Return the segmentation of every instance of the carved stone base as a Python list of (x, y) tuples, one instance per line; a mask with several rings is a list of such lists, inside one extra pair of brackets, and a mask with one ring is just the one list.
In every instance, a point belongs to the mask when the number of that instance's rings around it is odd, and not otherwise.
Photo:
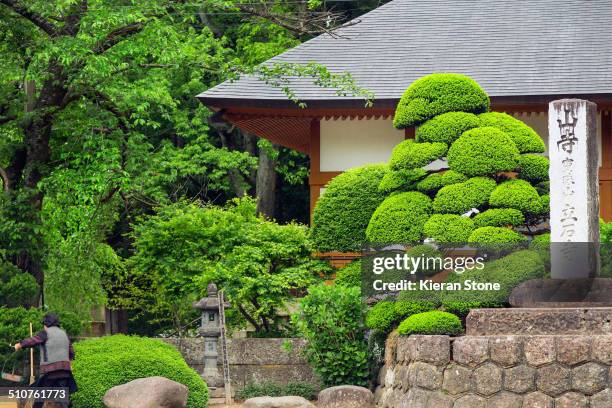
[(533, 308), (601, 307), (612, 307), (612, 279), (606, 278), (596, 278), (592, 279), (537, 279), (524, 282), (513, 290), (509, 300), (510, 304), (514, 307)]

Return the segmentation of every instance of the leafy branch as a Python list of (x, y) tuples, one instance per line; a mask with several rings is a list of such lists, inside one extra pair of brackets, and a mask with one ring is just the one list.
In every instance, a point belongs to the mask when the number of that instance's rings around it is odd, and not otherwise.
[(0, 4), (3, 4), (16, 13), (28, 20), (32, 23), (38, 27), (50, 36), (53, 37), (57, 36), (58, 30), (56, 26), (52, 23), (39, 14), (35, 12), (30, 10), (18, 1), (16, 0), (0, 0)]

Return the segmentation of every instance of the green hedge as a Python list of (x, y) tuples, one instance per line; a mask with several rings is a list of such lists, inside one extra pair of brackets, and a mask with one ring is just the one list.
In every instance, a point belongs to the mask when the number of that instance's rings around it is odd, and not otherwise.
[(429, 120), (417, 128), (414, 139), (418, 142), (441, 142), (450, 145), (466, 131), (480, 126), (480, 121), (477, 116), (471, 113), (461, 112), (448, 112), (435, 117)]
[(443, 172), (430, 174), (422, 180), (417, 184), (416, 188), (420, 191), (427, 194), (434, 194), (441, 188), (448, 185), (460, 183), (466, 181), (468, 178), (464, 175), (460, 173), (456, 172), (452, 170), (448, 170)]
[(518, 210), (525, 214), (541, 214), (543, 210), (543, 202), (540, 198), (537, 191), (529, 182), (522, 180), (510, 180), (499, 184), (491, 194), (489, 202), (492, 207), (505, 208), (513, 208)]
[(484, 227), (478, 228), (472, 232), (468, 239), (468, 243), (488, 245), (486, 244), (517, 244), (525, 241), (526, 237), (511, 229), (507, 228), (488, 226), (490, 227)]
[(427, 171), (418, 167), (417, 169), (409, 169), (395, 170), (387, 172), (379, 184), (379, 192), (388, 193), (396, 190), (409, 189), (417, 182), (422, 179), (427, 175)]
[(412, 302), (423, 303), (432, 309), (431, 310), (438, 308), (441, 304), (441, 292), (437, 291), (421, 290), (418, 287), (414, 290), (406, 291), (402, 291), (398, 294), (397, 299), (399, 301)]
[(481, 87), (473, 80), (465, 75), (449, 73), (438, 73), (425, 76), (413, 82), (404, 93), (396, 109), (394, 119), (394, 126), (399, 129), (418, 125), (438, 115), (449, 112), (459, 111), (475, 113), (480, 113), (488, 111), (490, 104), (489, 97)]
[(462, 183), (449, 185), (442, 188), (437, 193), (433, 202), (433, 209), (435, 213), (443, 213), (462, 214), (474, 208), (480, 209), (487, 205), (492, 191), (496, 188), (496, 184), (493, 179), (482, 177), (474, 177)]
[(496, 127), (508, 134), (514, 142), (520, 153), (543, 153), (545, 150), (545, 146), (541, 137), (530, 127), (521, 121), (505, 113), (495, 112), (489, 112), (478, 115), (482, 126), (491, 126)]
[(453, 143), (448, 152), (448, 164), (451, 169), (468, 176), (485, 176), (494, 175), (501, 172), (512, 171), (517, 168), (519, 157), (519, 152), (511, 138), (507, 134), (496, 128), (492, 127), (480, 127), (469, 130)]
[(463, 333), (463, 328), (460, 320), (456, 315), (442, 311), (431, 311), (413, 315), (404, 320), (398, 327), (398, 334), (408, 336), (413, 334), (432, 335), (448, 335), (455, 336)]
[(370, 329), (383, 333), (387, 333), (394, 329), (402, 320), (409, 316), (414, 314), (432, 310), (434, 308), (431, 303), (421, 302), (397, 301), (380, 301), (368, 311), (366, 318), (366, 326)]
[(533, 184), (546, 181), (549, 179), (549, 159), (543, 156), (532, 154), (525, 154), (520, 157), (518, 166), (519, 178), (526, 180)]
[(479, 214), (474, 217), (474, 223), (477, 228), (490, 226), (492, 227), (496, 227), (519, 226), (525, 222), (525, 218), (521, 211), (510, 208), (501, 208), (497, 209), (489, 209)]
[(329, 182), (324, 193), (317, 202), (313, 214), (313, 226), (311, 230), (311, 237), (316, 249), (323, 252), (330, 251), (360, 251), (365, 240), (365, 231), (372, 215), (384, 198), (378, 191), (378, 187), (387, 170), (387, 166), (378, 164), (364, 166), (346, 171)]
[(411, 139), (407, 139), (395, 146), (392, 152), (389, 164), (390, 169), (395, 170), (406, 170), (419, 168), (428, 164), (435, 160), (444, 156), (448, 148), (446, 144), (442, 143), (418, 143)]
[[(443, 255), (435, 246), (427, 244), (420, 244), (412, 247), (406, 251), (407, 255), (411, 258), (417, 258), (421, 257), (428, 258), (439, 258), (443, 256)], [(440, 265), (433, 265), (422, 265), (415, 271), (415, 273), (427, 276), (432, 276), (442, 271), (442, 268), (437, 267)], [(427, 268), (429, 266), (432, 268)]]
[(419, 192), (406, 192), (397, 194), (387, 198), (375, 211), (366, 230), (366, 236), (369, 242), (378, 243), (409, 243), (418, 241), (422, 238), (423, 226), (431, 214), (431, 200), (425, 195)]
[(311, 384), (304, 382), (290, 382), (286, 384), (283, 384), (271, 382), (265, 382), (260, 384), (247, 384), (243, 389), (236, 391), (236, 398), (243, 401), (251, 398), (268, 396), (271, 397), (294, 396), (300, 396), (308, 400), (315, 400), (317, 395), (317, 389)]
[(443, 243), (465, 243), (475, 227), (472, 219), (458, 215), (452, 214), (435, 214), (424, 224), (424, 234), (428, 237), (434, 238), (436, 242)]
[(188, 408), (199, 408), (207, 406), (208, 398), (208, 388), (198, 373), (187, 365), (180, 353), (172, 346), (160, 340), (119, 335), (85, 340), (74, 344), (76, 358), (73, 363), (73, 373), (80, 390), (72, 396), (74, 408), (103, 408), (102, 397), (112, 387), (126, 383), (136, 379), (154, 376), (161, 376), (185, 385), (189, 388)]
[(361, 260), (355, 260), (347, 265), (341, 268), (337, 271), (335, 280), (335, 284), (346, 287), (361, 287), (362, 279), (362, 264)]
[(14, 307), (26, 305), (30, 304), (38, 292), (39, 288), (35, 278), (30, 274), (24, 272), (12, 264), (7, 262), (3, 262), (0, 258), (0, 306)]

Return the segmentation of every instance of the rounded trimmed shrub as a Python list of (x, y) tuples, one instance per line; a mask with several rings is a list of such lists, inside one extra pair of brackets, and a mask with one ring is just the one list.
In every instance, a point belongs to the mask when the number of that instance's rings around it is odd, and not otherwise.
[(425, 195), (419, 192), (406, 192), (397, 194), (387, 198), (376, 210), (373, 215), (366, 230), (366, 237), (370, 242), (379, 243), (408, 243), (417, 241), (421, 239), (422, 235), (423, 226), (431, 214), (431, 200)]
[[(411, 248), (407, 251), (407, 255), (411, 258), (440, 258), (444, 255), (435, 247), (431, 245), (425, 244), (420, 244), (422, 245), (417, 245)], [(420, 264), (422, 265), (414, 272), (420, 274), (427, 276), (433, 276), (442, 271), (444, 269), (435, 264), (433, 265), (428, 265)]]
[(26, 273), (10, 263), (0, 260), (0, 306), (15, 307), (26, 305), (30, 305), (38, 292), (39, 288), (35, 278), (30, 273)]
[(493, 179), (482, 177), (474, 177), (462, 183), (449, 185), (444, 187), (439, 190), (433, 202), (433, 209), (435, 213), (442, 213), (461, 214), (465, 213), (473, 208), (481, 208), (489, 202), (489, 197), (497, 185)]
[(508, 114), (499, 112), (489, 112), (478, 115), (481, 122), (481, 126), (492, 126), (498, 128), (508, 134), (514, 142), (520, 153), (543, 153), (545, 150), (545, 146), (541, 137), (530, 127), (521, 121)]
[(518, 210), (525, 214), (540, 214), (543, 210), (543, 203), (537, 191), (529, 182), (522, 180), (510, 180), (499, 184), (491, 194), (489, 202), (492, 207), (505, 208), (513, 208)]
[(418, 182), (416, 187), (418, 190), (427, 194), (432, 194), (436, 192), (441, 188), (448, 185), (460, 183), (466, 181), (468, 178), (464, 175), (452, 170), (448, 170), (443, 172), (430, 174), (422, 180)]
[(474, 225), (478, 228), (490, 226), (495, 227), (517, 226), (522, 224), (525, 222), (525, 218), (521, 211), (511, 208), (498, 208), (494, 209), (489, 209), (479, 214), (474, 217)]
[(372, 215), (384, 198), (379, 192), (378, 187), (387, 170), (387, 166), (380, 164), (373, 164), (349, 170), (337, 176), (329, 182), (324, 193), (318, 200), (313, 213), (313, 225), (311, 231), (311, 238), (316, 249), (323, 252), (328, 251), (360, 251), (365, 238), (365, 231)]
[(438, 115), (448, 112), (458, 111), (476, 113), (480, 113), (488, 111), (490, 104), (489, 97), (479, 84), (465, 75), (450, 73), (435, 73), (421, 78), (413, 82), (404, 93), (396, 109), (394, 119), (394, 126), (399, 129), (418, 125)]
[(549, 194), (550, 190), (550, 183), (549, 181), (545, 181), (539, 183), (534, 186), (539, 194), (542, 195), (544, 195)]
[(362, 279), (362, 264), (360, 259), (353, 261), (347, 265), (341, 268), (337, 271), (335, 280), (334, 281), (336, 285), (347, 287), (361, 287)]
[(411, 315), (428, 311), (433, 310), (432, 303), (403, 301), (382, 301), (373, 306), (367, 313), (366, 320), (366, 326), (370, 329), (383, 333), (387, 333), (394, 329), (402, 320)]
[(455, 336), (463, 333), (463, 328), (460, 319), (455, 315), (447, 312), (439, 311), (429, 311), (412, 315), (403, 321), (398, 328), (398, 334), (408, 336), (413, 334), (434, 335), (448, 335)]
[(535, 215), (542, 215), (546, 214), (550, 212), (550, 195), (546, 194), (541, 196), (540, 197), (540, 202), (542, 207), (540, 212)]
[(102, 397), (112, 387), (126, 383), (136, 379), (154, 376), (162, 376), (189, 387), (188, 408), (199, 408), (208, 405), (208, 390), (207, 386), (198, 373), (187, 365), (180, 353), (172, 346), (160, 340), (122, 335), (115, 335), (98, 338), (90, 339), (78, 342), (74, 344), (76, 358), (73, 363), (73, 371), (76, 381), (79, 386), (79, 391), (72, 396), (74, 408), (103, 408)]
[(475, 227), (474, 221), (468, 217), (452, 214), (435, 214), (424, 224), (424, 232), (425, 236), (433, 238), (436, 242), (443, 243), (465, 243)]
[(416, 302), (420, 304), (423, 304), (428, 307), (432, 310), (438, 308), (441, 304), (441, 292), (434, 290), (422, 290), (417, 287), (416, 290), (402, 291), (398, 294), (397, 299), (398, 301), (411, 302)]
[(531, 154), (520, 155), (518, 170), (518, 174), (519, 178), (526, 180), (534, 184), (546, 181), (549, 179), (549, 159), (543, 156)]
[(427, 175), (427, 171), (418, 167), (417, 169), (409, 169), (395, 170), (387, 172), (379, 184), (379, 191), (388, 193), (393, 191), (411, 187), (416, 182), (422, 179)]
[(493, 175), (502, 172), (511, 171), (515, 170), (518, 164), (519, 156), (519, 152), (511, 138), (505, 132), (493, 127), (479, 127), (467, 131), (458, 139), (452, 144), (448, 152), (448, 164), (451, 169), (471, 177)]
[(485, 245), (490, 244), (517, 244), (525, 241), (526, 237), (509, 228), (495, 227), (487, 226), (489, 227), (484, 227), (478, 228), (472, 232), (468, 239), (468, 243)]
[(395, 146), (392, 152), (389, 163), (389, 167), (393, 170), (408, 169), (412, 169), (419, 168), (428, 164), (435, 160), (444, 156), (448, 148), (447, 144), (441, 143), (418, 143), (411, 139), (407, 139)]
[(450, 145), (466, 131), (480, 126), (480, 121), (477, 116), (471, 113), (463, 112), (449, 112), (437, 116), (429, 120), (422, 125), (418, 127), (415, 134), (415, 138), (417, 142), (441, 142)]

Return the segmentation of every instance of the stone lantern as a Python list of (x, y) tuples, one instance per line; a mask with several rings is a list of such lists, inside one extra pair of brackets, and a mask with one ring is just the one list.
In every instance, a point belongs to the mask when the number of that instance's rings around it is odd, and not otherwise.
[[(218, 290), (216, 284), (210, 282), (207, 288), (208, 296), (203, 298), (194, 304), (193, 307), (201, 310), (201, 326), (199, 330), (199, 334), (204, 340), (204, 369), (202, 376), (208, 385), (212, 387), (222, 387), (224, 383), (222, 374), (219, 372), (217, 363), (218, 359), (218, 348), (217, 350), (218, 339), (221, 335), (221, 327), (219, 311), (219, 305)], [(230, 306), (225, 303), (224, 308)]]

